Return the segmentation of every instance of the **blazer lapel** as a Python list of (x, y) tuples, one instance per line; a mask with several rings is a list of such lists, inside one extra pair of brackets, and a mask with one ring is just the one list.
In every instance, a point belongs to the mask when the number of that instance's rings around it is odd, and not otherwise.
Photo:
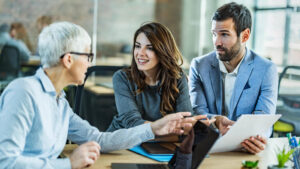
[(218, 114), (221, 114), (222, 106), (222, 82), (217, 58), (216, 57), (213, 61), (212, 65), (211, 63), (212, 69), (209, 70), (210, 76), (211, 85), (213, 89), (214, 94), (216, 99), (216, 106)]
[[(235, 83), (235, 85), (231, 100), (230, 107), (230, 115), (233, 115), (233, 113), (235, 109), (240, 97), (243, 90), (252, 72), (254, 65), (252, 64), (253, 62), (253, 57), (251, 52), (250, 54), (246, 55), (242, 63), (241, 63)], [(250, 51), (251, 50), (247, 51), (250, 52)]]

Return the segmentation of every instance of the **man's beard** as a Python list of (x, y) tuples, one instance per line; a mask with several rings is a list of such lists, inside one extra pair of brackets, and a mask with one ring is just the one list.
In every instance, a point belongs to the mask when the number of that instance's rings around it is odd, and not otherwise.
[(241, 44), (239, 40), (237, 40), (237, 41), (230, 49), (220, 46), (222, 45), (217, 46), (217, 50), (223, 50), (224, 52), (224, 54), (218, 53), (217, 51), (217, 55), (220, 60), (225, 62), (229, 62), (230, 61), (237, 56), (241, 49)]

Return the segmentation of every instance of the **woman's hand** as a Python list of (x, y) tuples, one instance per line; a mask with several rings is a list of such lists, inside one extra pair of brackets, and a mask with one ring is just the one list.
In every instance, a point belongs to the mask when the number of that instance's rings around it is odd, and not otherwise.
[(207, 115), (196, 115), (198, 116), (193, 116), (194, 120), (195, 118), (195, 123), (199, 120), (201, 120), (201, 122), (208, 126), (209, 126), (217, 120), (214, 118), (209, 119), (208, 120)]
[(194, 119), (190, 118), (184, 118), (187, 116), (191, 116), (191, 113), (189, 112), (177, 112), (179, 113), (169, 114), (160, 119), (153, 122), (151, 122), (151, 127), (154, 134), (158, 136), (166, 135), (171, 134), (175, 134), (179, 135), (184, 133), (186, 130), (190, 130), (192, 126), (194, 123)]
[(209, 119), (208, 120), (207, 115), (197, 115), (195, 116), (185, 118), (188, 119), (192, 119), (193, 122), (191, 128), (186, 128), (184, 134), (187, 135), (196, 123), (198, 120), (199, 122), (199, 120), (207, 126), (210, 126), (211, 123), (215, 122), (216, 119), (212, 118), (213, 119)]

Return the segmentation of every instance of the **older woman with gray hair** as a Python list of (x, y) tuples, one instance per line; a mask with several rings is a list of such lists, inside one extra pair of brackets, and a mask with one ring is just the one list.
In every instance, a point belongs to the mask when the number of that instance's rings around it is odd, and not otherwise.
[[(20, 168), (24, 169), (29, 168), (83, 168), (92, 165), (100, 155), (100, 148), (102, 152), (130, 148), (140, 143), (154, 138), (155, 135), (182, 134), (183, 130), (191, 127), (193, 120), (192, 118), (183, 118), (191, 113), (186, 112), (169, 115), (157, 121), (141, 125), (128, 129), (123, 129), (112, 132), (101, 132), (73, 112), (65, 98), (63, 88), (69, 85), (74, 84), (79, 85), (83, 83), (87, 69), (91, 64), (93, 54), (90, 53), (91, 40), (87, 32), (81, 26), (66, 22), (62, 22), (52, 24), (44, 29), (40, 35), (38, 44), (39, 52), (41, 56), (42, 67), (38, 69), (35, 75), (30, 77), (20, 78), (10, 83), (1, 96), (0, 101), (0, 166), (4, 168)], [(58, 155), (62, 152), (67, 138), (80, 145), (68, 158), (58, 159)]]

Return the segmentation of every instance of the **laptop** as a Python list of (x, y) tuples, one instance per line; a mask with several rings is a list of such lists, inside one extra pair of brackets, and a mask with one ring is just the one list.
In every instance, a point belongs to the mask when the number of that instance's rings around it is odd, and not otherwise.
[[(208, 127), (204, 124), (203, 123), (198, 121), (194, 126), (194, 130), (195, 136), (193, 148), (192, 153), (192, 169), (197, 169), (211, 148), (219, 137), (219, 133), (214, 129), (210, 127)], [(168, 164), (156, 164), (136, 163), (112, 163), (111, 167), (113, 168), (111, 169), (169, 169)], [(175, 159), (170, 159), (173, 160)]]

